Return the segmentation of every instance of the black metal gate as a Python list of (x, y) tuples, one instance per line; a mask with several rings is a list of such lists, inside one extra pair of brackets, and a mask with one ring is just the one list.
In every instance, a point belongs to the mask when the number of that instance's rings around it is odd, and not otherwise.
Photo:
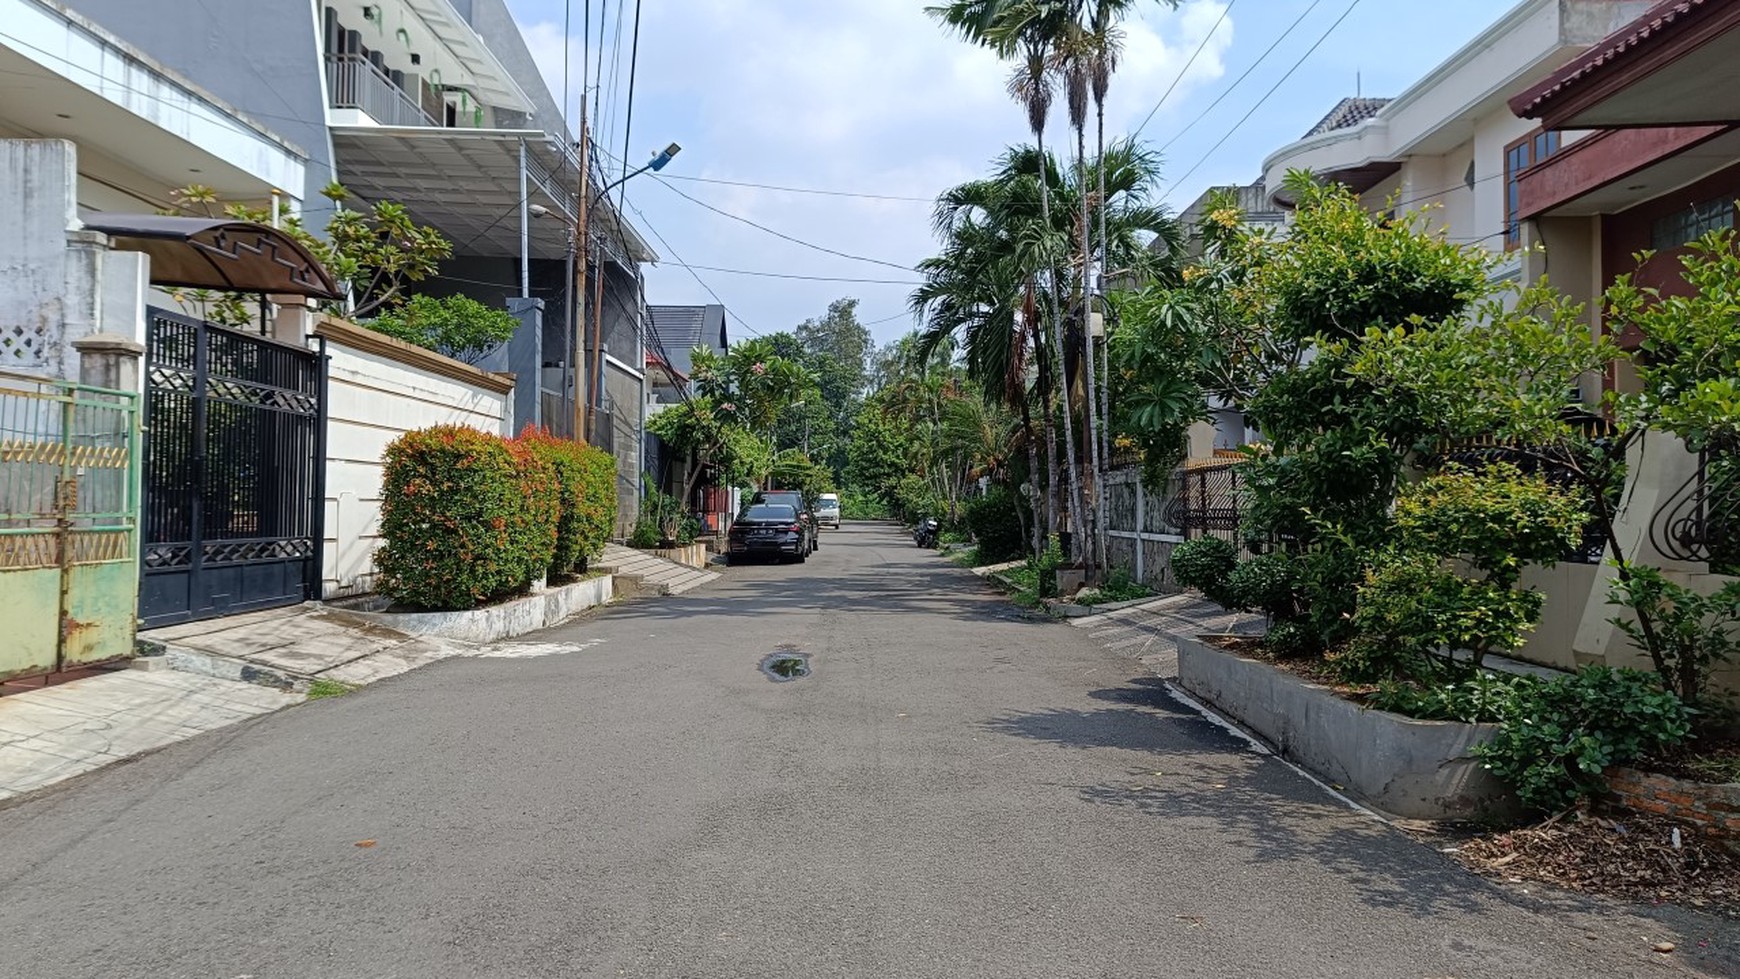
[(153, 308), (149, 310), (140, 619), (147, 628), (296, 603), (319, 595), (325, 416), (325, 374), (322, 354)]

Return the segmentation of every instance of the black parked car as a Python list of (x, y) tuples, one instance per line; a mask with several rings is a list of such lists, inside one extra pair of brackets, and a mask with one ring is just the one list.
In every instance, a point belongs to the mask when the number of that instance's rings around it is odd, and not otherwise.
[(794, 508), (806, 530), (806, 553), (819, 549), (819, 522), (808, 502), (800, 491), (792, 490), (767, 490), (757, 492), (751, 497), (750, 506), (765, 504), (774, 505), (786, 505)]
[(782, 504), (750, 504), (733, 524), (728, 535), (728, 557), (734, 562), (742, 558), (755, 555), (771, 555), (798, 562), (804, 561), (809, 555), (812, 529), (805, 525), (794, 507)]

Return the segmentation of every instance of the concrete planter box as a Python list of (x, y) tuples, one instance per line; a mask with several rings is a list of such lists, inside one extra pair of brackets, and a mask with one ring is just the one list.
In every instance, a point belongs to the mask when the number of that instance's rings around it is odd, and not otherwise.
[(705, 544), (699, 542), (688, 545), (666, 548), (648, 549), (648, 552), (658, 557), (699, 569), (705, 569), (707, 565), (707, 549)]
[(487, 643), (518, 636), (558, 624), (590, 608), (608, 603), (614, 595), (613, 576), (604, 575), (565, 585), (541, 590), (524, 597), (476, 609), (448, 612), (394, 612), (365, 610), (352, 606), (347, 610), (364, 619), (406, 634), (435, 636), (475, 643)]
[(1472, 749), (1496, 735), (1496, 725), (1420, 720), (1358, 706), (1325, 687), (1303, 681), (1260, 660), (1245, 657), (1191, 638), (1178, 638), (1179, 683), (1191, 693), (1229, 715), (1276, 747), (1279, 753), (1386, 813), (1414, 819), (1505, 819), (1519, 811), (1514, 796), (1471, 755)]

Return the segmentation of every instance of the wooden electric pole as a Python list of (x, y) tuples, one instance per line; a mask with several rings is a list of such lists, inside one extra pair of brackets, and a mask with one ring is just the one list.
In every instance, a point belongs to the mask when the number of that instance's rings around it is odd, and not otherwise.
[(575, 362), (569, 366), (574, 373), (575, 399), (573, 403), (572, 438), (590, 443), (590, 412), (592, 396), (592, 378), (588, 375), (585, 385), (581, 383), (580, 364), (585, 362), (586, 291), (590, 248), (589, 229), (588, 225), (590, 192), (589, 150), (590, 143), (586, 105), (582, 98), (578, 193), (578, 217), (574, 246), (576, 250), (575, 277), (575, 316), (573, 321)]

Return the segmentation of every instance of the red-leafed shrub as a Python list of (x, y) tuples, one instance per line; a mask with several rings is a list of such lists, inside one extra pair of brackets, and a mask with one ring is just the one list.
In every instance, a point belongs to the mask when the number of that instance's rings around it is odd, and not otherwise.
[(559, 438), (529, 424), (516, 442), (552, 467), (559, 486), (560, 513), (557, 524), (556, 542), (548, 573), (553, 576), (584, 570), (588, 561), (599, 556), (615, 525), (617, 505), (615, 459), (606, 452), (580, 442)]
[(405, 605), (436, 610), (464, 610), (521, 589), (546, 572), (555, 548), (560, 489), (554, 468), (527, 449), (495, 435), (460, 426), (437, 426), (401, 435), (386, 449), (381, 518), (382, 547), (376, 556), (380, 592)]

